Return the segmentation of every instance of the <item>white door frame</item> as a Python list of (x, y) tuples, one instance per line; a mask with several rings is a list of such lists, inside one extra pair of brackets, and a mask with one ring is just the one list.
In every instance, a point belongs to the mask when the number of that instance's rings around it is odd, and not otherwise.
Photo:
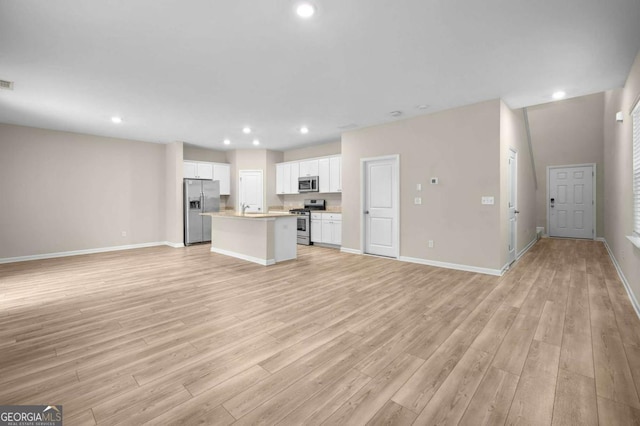
[[(511, 153), (515, 154), (514, 155), (515, 161), (515, 172), (513, 177), (508, 184), (510, 186), (513, 182), (513, 189), (515, 194), (514, 199), (514, 204), (513, 209), (517, 212), (518, 210), (518, 150), (513, 147), (509, 147), (509, 154), (508, 158), (511, 159)], [(518, 213), (514, 213), (515, 221), (515, 226), (513, 238), (514, 240), (514, 245), (513, 249), (515, 254), (513, 260), (509, 259), (510, 264), (518, 259), (517, 237), (518, 231)], [(507, 223), (508, 229), (508, 235), (510, 236), (511, 231), (510, 220), (509, 216)], [(507, 254), (509, 257), (509, 252)]]
[(550, 194), (550, 173), (551, 169), (581, 167), (587, 167), (591, 166), (593, 173), (592, 178), (593, 206), (592, 210), (593, 218), (593, 240), (596, 240), (597, 232), (597, 223), (596, 219), (597, 205), (596, 196), (597, 172), (596, 163), (586, 163), (582, 164), (577, 164), (561, 165), (547, 166), (546, 180), (547, 179), (546, 197), (545, 201), (546, 205), (547, 229), (546, 235), (550, 236), (550, 208), (549, 204)]
[(262, 213), (265, 213), (264, 206), (265, 199), (264, 194), (264, 179), (263, 170), (259, 169), (244, 169), (238, 171), (238, 193), (237, 200), (236, 205), (237, 203), (237, 208), (236, 212), (242, 212), (241, 203), (242, 199), (241, 194), (242, 194), (241, 189), (241, 181), (242, 173), (245, 172), (258, 173), (261, 175), (262, 185), (261, 191), (262, 193), (262, 204), (260, 207)]
[(396, 184), (395, 198), (396, 216), (397, 218), (394, 229), (396, 237), (394, 243), (397, 248), (397, 255), (393, 258), (400, 259), (400, 173), (400, 154), (363, 158), (360, 159), (360, 210), (359, 214), (360, 220), (360, 228), (361, 242), (360, 240), (361, 253), (366, 254), (366, 226), (364, 214), (365, 209), (366, 185), (366, 166), (369, 161), (390, 160), (394, 160), (396, 164), (394, 171), (394, 177)]

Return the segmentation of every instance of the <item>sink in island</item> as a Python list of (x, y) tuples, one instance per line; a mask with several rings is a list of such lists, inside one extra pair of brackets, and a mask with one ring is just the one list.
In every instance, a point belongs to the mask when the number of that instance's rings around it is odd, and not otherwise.
[(297, 259), (297, 216), (289, 213), (247, 213), (243, 214), (233, 211), (213, 212), (201, 214), (211, 216), (211, 251), (217, 253), (238, 258), (267, 266), (283, 261)]

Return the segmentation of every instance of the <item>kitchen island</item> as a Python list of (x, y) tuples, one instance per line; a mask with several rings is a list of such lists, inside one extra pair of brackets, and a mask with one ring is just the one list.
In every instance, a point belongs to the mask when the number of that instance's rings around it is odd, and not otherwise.
[(211, 213), (203, 213), (201, 214), (211, 216), (211, 251), (217, 253), (238, 258), (266, 266), (288, 260), (297, 259), (297, 215), (286, 213), (241, 213), (229, 211)]

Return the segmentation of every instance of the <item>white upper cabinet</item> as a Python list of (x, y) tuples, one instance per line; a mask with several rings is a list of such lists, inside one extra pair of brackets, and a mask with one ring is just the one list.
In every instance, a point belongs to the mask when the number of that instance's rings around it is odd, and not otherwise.
[(285, 187), (284, 182), (284, 174), (285, 164), (276, 164), (276, 194), (281, 195), (281, 194), (285, 194), (284, 187)]
[(200, 162), (190, 161), (184, 161), (183, 166), (183, 177), (193, 179), (213, 179), (213, 164), (211, 163)]
[(317, 161), (319, 161), (319, 175), (318, 173), (319, 180), (318, 185), (319, 183), (319, 193), (325, 193), (330, 192), (330, 158), (322, 158)]
[(197, 175), (199, 179), (213, 179), (213, 164), (211, 163), (199, 162), (197, 164)]
[(183, 177), (189, 179), (208, 179), (220, 181), (220, 195), (230, 195), (230, 164), (193, 161), (183, 161)]
[(342, 192), (341, 177), (341, 167), (342, 165), (341, 156), (337, 156), (323, 157), (310, 160), (296, 161), (276, 164), (276, 193), (280, 195), (285, 194), (298, 194), (298, 177), (318, 176), (319, 184), (319, 193)]
[(213, 163), (213, 180), (216, 180), (220, 182), (220, 195), (230, 195), (230, 165), (222, 163)]
[(293, 162), (295, 163), (291, 163), (291, 174), (290, 178), (291, 182), (291, 194), (298, 194), (298, 180), (301, 175), (300, 172), (300, 164), (297, 162)]
[(342, 160), (340, 156), (335, 157), (331, 157), (330, 160), (329, 192), (342, 192)]
[(280, 195), (287, 194), (298, 194), (298, 163), (281, 163), (276, 165), (276, 194)]
[(305, 160), (299, 162), (299, 177), (319, 176), (319, 162), (318, 158), (313, 160)]
[(197, 164), (196, 162), (184, 161), (183, 166), (183, 177), (187, 179), (196, 179), (197, 177)]

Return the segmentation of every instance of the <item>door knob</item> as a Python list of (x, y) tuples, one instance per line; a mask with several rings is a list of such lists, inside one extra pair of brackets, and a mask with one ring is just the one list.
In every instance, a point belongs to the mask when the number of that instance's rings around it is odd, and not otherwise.
[(369, 211), (367, 210), (363, 213), (365, 214), (369, 214)]
[(515, 214), (519, 214), (520, 212), (517, 210), (514, 211)]

